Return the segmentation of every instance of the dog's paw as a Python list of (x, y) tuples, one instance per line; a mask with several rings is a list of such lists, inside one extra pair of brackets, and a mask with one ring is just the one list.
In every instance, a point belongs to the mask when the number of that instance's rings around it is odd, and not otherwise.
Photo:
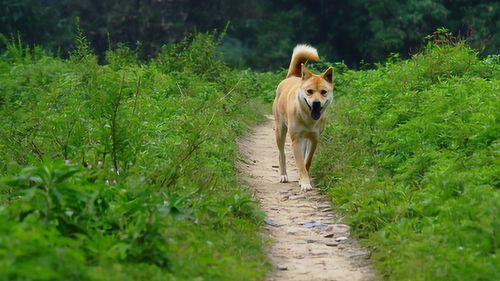
[(281, 175), (280, 178), (280, 183), (287, 183), (288, 181), (288, 176), (286, 175)]
[(305, 183), (307, 184), (300, 184), (301, 191), (307, 191), (312, 190), (312, 185), (309, 183)]

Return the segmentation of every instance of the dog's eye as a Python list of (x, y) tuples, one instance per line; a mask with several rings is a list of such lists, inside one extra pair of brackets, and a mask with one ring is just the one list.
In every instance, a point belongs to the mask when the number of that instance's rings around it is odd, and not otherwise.
[(313, 90), (312, 89), (308, 89), (307, 92), (309, 95), (313, 94)]
[(324, 95), (328, 94), (327, 93), (327, 91), (325, 90), (321, 90), (321, 94)]

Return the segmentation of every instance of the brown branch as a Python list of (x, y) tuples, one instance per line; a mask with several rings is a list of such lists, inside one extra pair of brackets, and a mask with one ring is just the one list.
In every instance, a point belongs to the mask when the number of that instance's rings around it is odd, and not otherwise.
[(122, 74), (122, 78), (121, 81), (118, 95), (113, 109), (112, 116), (111, 130), (112, 136), (112, 158), (115, 171), (118, 171), (117, 154), (117, 137), (116, 126), (118, 109), (120, 105), (121, 101), (123, 87), (124, 81), (124, 74)]

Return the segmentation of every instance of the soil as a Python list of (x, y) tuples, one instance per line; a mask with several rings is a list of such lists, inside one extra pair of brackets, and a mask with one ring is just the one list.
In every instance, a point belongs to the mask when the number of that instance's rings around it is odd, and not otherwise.
[(288, 139), (286, 146), (287, 163), (289, 183), (279, 183), (278, 164), (278, 152), (275, 140), (272, 116), (268, 116), (269, 121), (262, 125), (255, 127), (253, 133), (240, 141), (241, 169), (243, 176), (253, 189), (255, 199), (259, 199), (261, 207), (267, 214), (265, 235), (270, 241), (268, 252), (274, 269), (268, 276), (267, 281), (294, 281), (298, 280), (333, 281), (354, 280), (359, 281), (374, 280), (374, 274), (369, 262), (369, 251), (359, 246), (356, 240), (350, 236), (348, 225), (342, 223), (342, 217), (333, 211), (329, 200), (316, 189), (305, 192), (300, 191), (298, 183), (298, 175)]

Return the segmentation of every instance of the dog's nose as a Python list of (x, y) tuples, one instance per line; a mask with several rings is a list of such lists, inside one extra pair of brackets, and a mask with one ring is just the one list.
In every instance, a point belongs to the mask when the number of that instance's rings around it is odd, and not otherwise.
[(316, 101), (313, 101), (311, 109), (311, 115), (312, 119), (317, 120), (320, 118), (321, 114), (321, 102), (318, 100), (314, 100)]

